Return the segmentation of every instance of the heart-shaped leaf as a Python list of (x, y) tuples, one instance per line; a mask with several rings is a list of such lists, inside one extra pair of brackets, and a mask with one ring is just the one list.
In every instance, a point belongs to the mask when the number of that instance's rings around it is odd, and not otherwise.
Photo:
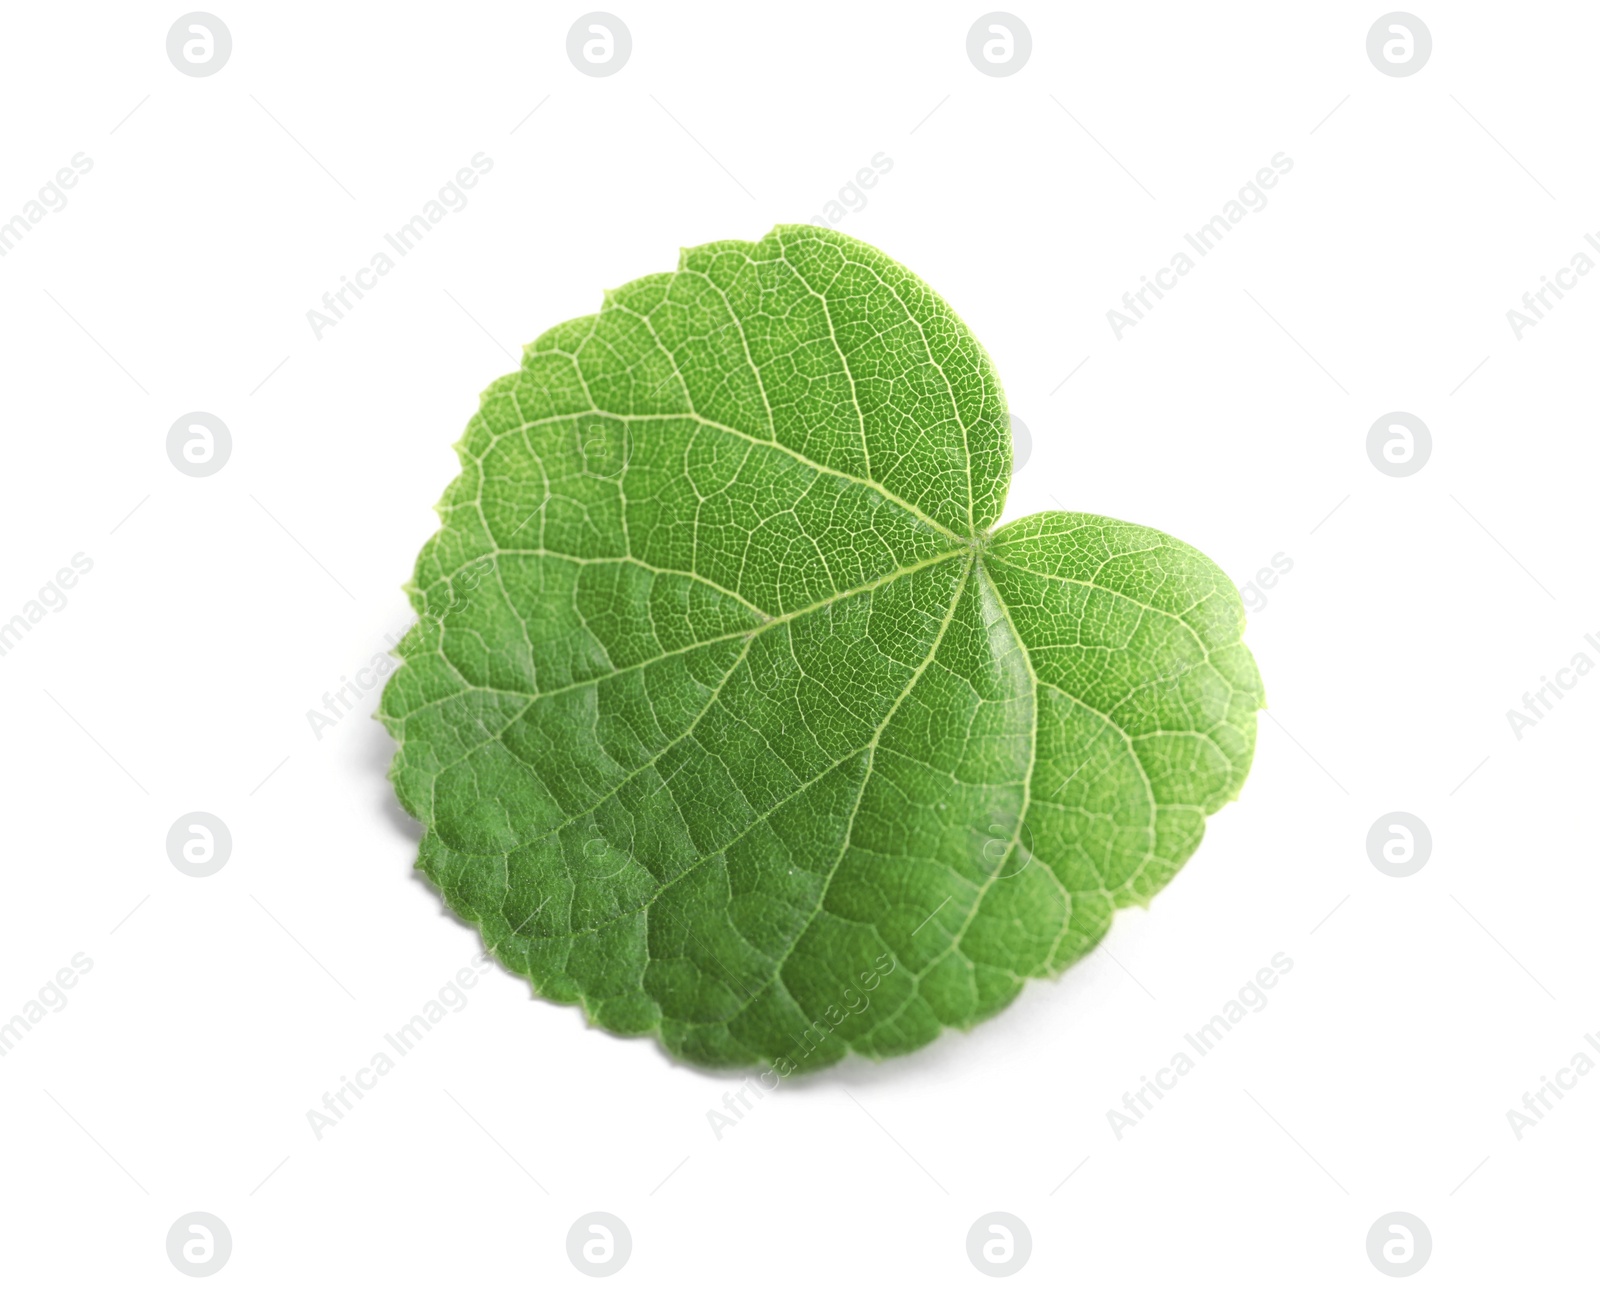
[(758, 243), (722, 242), (683, 251), (678, 269), (608, 292), (601, 313), (556, 326), (527, 348), (520, 371), (491, 385), (457, 449), (463, 469), (439, 504), (444, 526), (421, 551), (410, 596), (421, 620), (405, 639), (379, 713), (400, 746), (390, 773), (404, 806), (426, 826), (418, 864), (499, 958), (549, 1000), (580, 1003), (595, 1022), (620, 1034), (655, 1033), (670, 1052), (704, 1066), (774, 1065), (780, 1074), (827, 1064), (851, 1050), (876, 1057), (906, 1052), (1003, 1009), (1030, 976), (1053, 976), (1094, 947), (1119, 906), (1147, 903), (1199, 845), (1206, 816), (1237, 795), (1251, 761), (1261, 690), (1235, 588), (1199, 551), (1149, 528), (1083, 514), (1039, 513), (997, 529), (1011, 464), (1007, 407), (989, 358), (942, 298), (880, 251), (826, 229), (782, 226)]

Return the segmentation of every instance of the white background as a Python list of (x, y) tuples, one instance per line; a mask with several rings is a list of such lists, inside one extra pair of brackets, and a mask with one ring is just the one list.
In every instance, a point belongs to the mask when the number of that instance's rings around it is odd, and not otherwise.
[[(1032, 5), (1030, 62), (1012, 77), (980, 76), (964, 52), (978, 4), (618, 5), (634, 50), (617, 76), (580, 76), (564, 47), (581, 6), (217, 4), (234, 52), (214, 77), (180, 76), (164, 52), (177, 5), (11, 6), (0, 43), (1, 221), (82, 151), (94, 168), (0, 263), (5, 495), (0, 620), (16, 612), (80, 550), (95, 567), (0, 663), (7, 880), (0, 909), (0, 1020), (82, 951), (94, 968), (0, 1063), (0, 1277), (13, 1286), (175, 1285), (165, 1233), (188, 1210), (220, 1216), (235, 1244), (217, 1285), (585, 1284), (564, 1253), (568, 1226), (591, 1209), (620, 1215), (635, 1243), (623, 1280), (645, 1285), (986, 1284), (964, 1254), (968, 1227), (995, 1209), (1025, 1221), (1034, 1249), (1016, 1284), (1382, 1285), (1364, 1249), (1374, 1219), (1396, 1209), (1422, 1218), (1435, 1246), (1419, 1285), (1499, 1286), (1591, 1277), (1599, 1072), (1517, 1140), (1505, 1115), (1600, 1030), (1594, 959), (1594, 674), (1519, 741), (1504, 716), (1600, 632), (1593, 576), (1597, 274), (1517, 340), (1505, 314), (1600, 230), (1592, 5), (1425, 6), (1433, 57), (1414, 77), (1379, 75), (1364, 48), (1382, 5)], [(610, 1038), (499, 970), (320, 1142), (305, 1116), (476, 953), (476, 939), (411, 871), (417, 837), (383, 779), (391, 745), (365, 707), (317, 740), (305, 715), (410, 620), (402, 592), (477, 396), (548, 325), (597, 309), (604, 289), (674, 265), (678, 248), (812, 218), (880, 151), (894, 167), (838, 227), (899, 258), (944, 294), (991, 352), (1035, 449), (1015, 481), (1006, 518), (1057, 505), (1152, 524), (1198, 545), (1243, 585), (1279, 551), (1294, 563), (1247, 629), (1269, 697), (1249, 783), (1151, 910), (1123, 912), (1102, 949), (978, 1028), (877, 1067), (857, 1060), (769, 1096), (718, 1141), (706, 1115), (738, 1081), (673, 1065), (651, 1041)], [(458, 210), (320, 340), (305, 315), (479, 151), (495, 164)], [(1106, 1115), (1280, 950), (1295, 967), (1246, 1021), (1119, 1142)], [(1105, 316), (1280, 151), (1295, 164), (1257, 211), (1120, 340)], [(195, 809), (227, 821), (234, 852), (220, 874), (195, 880), (168, 863), (167, 828)], [(1368, 826), (1393, 809), (1427, 821), (1434, 853), (1415, 877), (1381, 875), (1366, 856)], [(193, 409), (221, 416), (234, 438), (226, 468), (195, 480), (168, 463), (167, 428)], [(1422, 417), (1435, 443), (1424, 470), (1396, 480), (1368, 462), (1367, 428), (1393, 409)]]

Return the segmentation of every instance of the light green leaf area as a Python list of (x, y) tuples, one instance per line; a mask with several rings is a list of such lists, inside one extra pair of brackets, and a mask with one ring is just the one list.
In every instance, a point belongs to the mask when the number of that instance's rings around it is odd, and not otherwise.
[(443, 527), (423, 548), (409, 593), (421, 621), (405, 639), (378, 713), (400, 745), (390, 774), (405, 808), (425, 825), (418, 864), (499, 959), (548, 1000), (579, 1004), (596, 1024), (623, 1035), (655, 1034), (670, 1053), (698, 1065), (814, 1069), (853, 1051), (876, 1058), (905, 1053), (1004, 1009), (1028, 978), (1057, 975), (1104, 937), (1116, 908), (1149, 902), (1198, 846), (1206, 816), (1237, 795), (1251, 761), (1262, 684), (1241, 636), (1244, 609), (1229, 579), (1200, 552), (1153, 529), (1084, 514), (1039, 513), (997, 529), (1011, 466), (1008, 410), (990, 359), (948, 305), (906, 269), (862, 242), (811, 226), (781, 226), (759, 242), (720, 242), (683, 251), (678, 268), (607, 292), (601, 312), (554, 327), (526, 349), (520, 370), (489, 387), (457, 448), (463, 470), (439, 504)]

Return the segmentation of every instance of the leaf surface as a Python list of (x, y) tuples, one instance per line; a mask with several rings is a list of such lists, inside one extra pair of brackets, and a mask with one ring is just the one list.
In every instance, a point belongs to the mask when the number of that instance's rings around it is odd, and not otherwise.
[(1237, 795), (1250, 763), (1262, 685), (1241, 636), (1244, 610), (1227, 576), (1195, 549), (1149, 528), (1084, 514), (1040, 513), (996, 529), (1010, 472), (1009, 414), (989, 358), (946, 303), (906, 269), (862, 242), (809, 226), (780, 226), (759, 243), (721, 242), (683, 251), (678, 269), (607, 292), (601, 313), (557, 326), (526, 348), (521, 370), (492, 384), (457, 448), (463, 470), (439, 504), (443, 527), (423, 548), (409, 593), (418, 615), (378, 711), (399, 745), (390, 774), (405, 808), (425, 825), (418, 864), (505, 965), (618, 1034), (656, 1034), (670, 1052), (700, 1065), (814, 1069), (853, 1051), (875, 1057), (903, 1053), (1002, 1010), (1029, 977), (1056, 975), (1101, 940), (1117, 907), (1147, 903), (1199, 845), (1206, 816)]

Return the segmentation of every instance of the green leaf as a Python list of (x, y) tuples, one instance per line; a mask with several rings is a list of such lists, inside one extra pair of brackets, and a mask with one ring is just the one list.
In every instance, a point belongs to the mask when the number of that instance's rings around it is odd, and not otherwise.
[(678, 268), (607, 292), (601, 313), (556, 326), (526, 349), (521, 369), (488, 388), (457, 449), (461, 464), (408, 591), (421, 620), (405, 639), (378, 713), (400, 745), (390, 773), (404, 807), (425, 825), (418, 864), (505, 965), (615, 1033), (657, 1035), (669, 1052), (700, 1065), (810, 1069), (855, 1051), (875, 1058), (907, 1052), (1004, 1009), (1028, 977), (1056, 975), (1104, 937), (1116, 908), (1149, 902), (1200, 843), (1206, 816), (1237, 795), (1251, 761), (1262, 686), (1241, 636), (1244, 610), (1226, 575), (1195, 549), (1146, 527), (1077, 513), (1038, 513), (996, 530), (1010, 472), (1009, 414), (991, 361), (949, 306), (906, 269), (864, 243), (812, 226), (780, 226), (759, 243), (721, 242), (683, 251)]

